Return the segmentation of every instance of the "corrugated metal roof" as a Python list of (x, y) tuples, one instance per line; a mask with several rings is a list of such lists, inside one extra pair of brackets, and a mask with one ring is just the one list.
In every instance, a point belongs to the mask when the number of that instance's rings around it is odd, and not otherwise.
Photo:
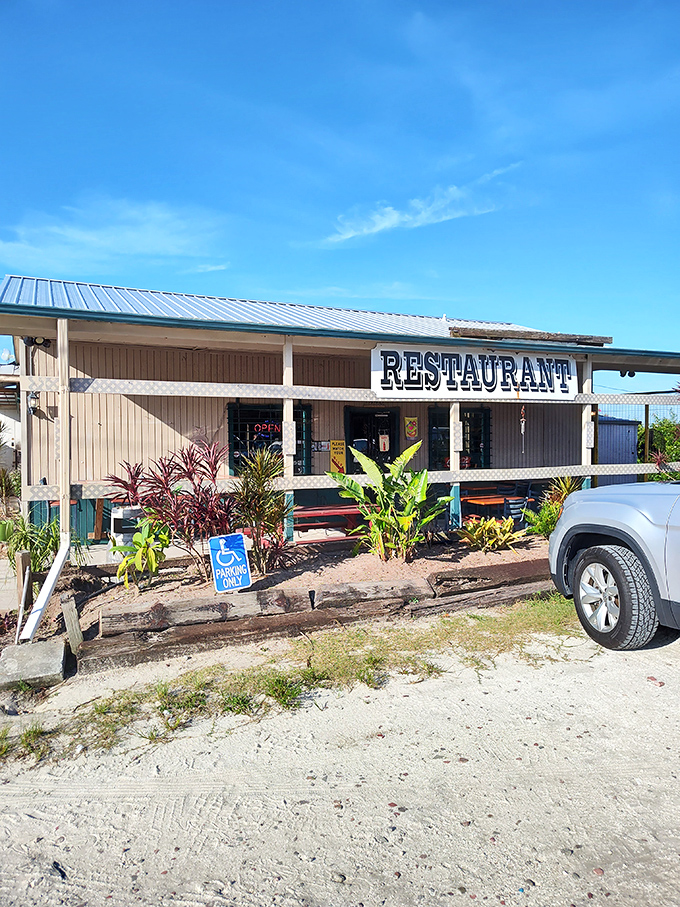
[(507, 323), (485, 322), (418, 315), (395, 314), (304, 304), (272, 302), (155, 291), (59, 280), (8, 275), (0, 287), (0, 312), (11, 310), (44, 315), (64, 313), (73, 317), (91, 316), (94, 320), (106, 320), (109, 315), (115, 320), (157, 323), (166, 319), (174, 324), (182, 322), (196, 326), (202, 324), (252, 326), (253, 330), (282, 329), (310, 331), (419, 336), (435, 338), (449, 338), (451, 329), (460, 326), (499, 330), (535, 330)]

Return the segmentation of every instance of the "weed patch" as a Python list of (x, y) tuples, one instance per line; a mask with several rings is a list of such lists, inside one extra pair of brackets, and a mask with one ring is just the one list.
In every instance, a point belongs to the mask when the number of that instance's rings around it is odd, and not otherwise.
[(291, 709), (296, 707), (299, 703), (302, 693), (302, 685), (299, 680), (292, 676), (282, 672), (274, 671), (266, 678), (264, 692), (279, 705), (285, 709)]
[(248, 695), (240, 693), (231, 693), (223, 691), (221, 699), (221, 711), (235, 714), (244, 715), (252, 714), (254, 707), (252, 699)]
[(39, 722), (33, 722), (30, 726), (23, 731), (20, 736), (20, 755), (25, 756), (34, 756), (37, 763), (50, 753), (50, 747), (48, 739), (49, 734)]
[[(369, 624), (319, 631), (292, 642), (280, 661), (230, 673), (222, 664), (184, 674), (169, 682), (158, 683), (141, 690), (120, 692), (91, 704), (57, 732), (46, 733), (39, 724), (30, 725), (16, 742), (10, 738), (8, 727), (0, 728), (0, 759), (33, 754), (38, 761), (49, 754), (66, 755), (83, 750), (108, 750), (133, 734), (154, 745), (169, 740), (172, 734), (198, 719), (223, 716), (229, 714), (261, 719), (274, 707), (289, 710), (299, 707), (306, 693), (323, 688), (350, 688), (360, 683), (374, 689), (386, 684), (390, 674), (401, 673), (425, 680), (443, 672), (436, 655), (455, 654), (465, 664), (479, 671), (491, 669), (498, 657), (509, 653), (535, 666), (550, 659), (569, 658), (564, 643), (568, 637), (582, 634), (571, 603), (557, 594), (529, 599), (511, 606), (482, 613), (447, 614), (431, 621), (395, 625)], [(552, 648), (537, 655), (536, 638), (547, 638)]]
[(9, 729), (6, 725), (0, 728), (0, 759), (5, 759), (11, 754), (14, 748), (14, 744), (9, 735)]

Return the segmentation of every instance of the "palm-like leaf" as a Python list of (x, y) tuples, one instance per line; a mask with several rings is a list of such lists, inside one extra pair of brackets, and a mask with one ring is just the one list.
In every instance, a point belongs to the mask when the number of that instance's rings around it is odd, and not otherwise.
[(377, 489), (382, 489), (384, 480), (382, 471), (376, 462), (363, 453), (351, 447), (350, 451), (360, 464), (364, 472), (368, 477), (373, 486)]
[(340, 496), (356, 500), (366, 523), (355, 531), (357, 536), (368, 548), (385, 561), (393, 554), (406, 560), (411, 558), (416, 547), (424, 538), (423, 527), (443, 511), (450, 498), (440, 498), (431, 506), (427, 507), (428, 470), (412, 473), (406, 468), (420, 448), (422, 442), (417, 442), (401, 454), (383, 471), (377, 463), (362, 453), (349, 448), (362, 467), (368, 480), (364, 488), (354, 479), (344, 474), (328, 473), (340, 487)]

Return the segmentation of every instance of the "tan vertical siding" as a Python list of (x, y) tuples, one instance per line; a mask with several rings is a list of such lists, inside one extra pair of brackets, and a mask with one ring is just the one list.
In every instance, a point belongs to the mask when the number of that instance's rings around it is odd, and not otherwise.
[[(71, 394), (73, 482), (102, 480), (107, 474), (119, 471), (122, 460), (150, 462), (198, 438), (228, 443), (227, 398), (161, 397)], [(229, 383), (280, 383), (283, 374), (281, 353), (189, 350), (120, 346), (77, 342), (71, 344), (71, 375), (77, 377), (207, 381)], [(525, 454), (521, 454), (520, 404), (491, 404), (491, 467), (499, 468), (576, 464), (580, 458), (580, 407), (567, 405), (526, 404)], [(356, 356), (296, 355), (294, 359), (294, 380), (296, 384), (325, 387), (370, 387), (370, 354), (361, 350)], [(57, 394), (40, 393), (40, 413), (31, 418), (33, 481), (44, 476), (51, 485), (56, 483), (54, 428)], [(345, 403), (321, 400), (312, 404), (312, 439), (319, 442), (345, 438)], [(422, 446), (413, 463), (415, 469), (427, 467), (428, 404), (385, 401), (383, 407), (399, 408), (399, 451), (410, 445), (404, 434), (404, 417), (417, 417)], [(49, 349), (31, 348), (34, 374), (56, 376), (56, 344)], [(330, 468), (329, 452), (312, 452), (312, 473), (321, 475)]]
[(580, 407), (563, 404), (558, 405), (542, 404), (526, 404), (525, 453), (522, 455), (520, 424), (521, 404), (491, 404), (491, 467), (496, 468), (551, 466), (577, 464), (580, 460)]
[(294, 356), (294, 383), (303, 386), (344, 387), (370, 388), (371, 381), (370, 368), (370, 354), (364, 353), (358, 353), (356, 357), (317, 356)]

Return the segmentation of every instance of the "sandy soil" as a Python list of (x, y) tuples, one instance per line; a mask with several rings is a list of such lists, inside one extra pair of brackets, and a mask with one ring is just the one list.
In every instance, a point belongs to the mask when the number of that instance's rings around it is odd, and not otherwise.
[[(680, 729), (676, 695), (680, 684), (680, 640), (632, 653), (610, 653), (578, 636), (557, 652), (554, 639), (541, 644), (554, 657), (535, 668), (508, 656), (480, 677), (451, 657), (444, 660), (445, 674), (421, 683), (398, 677), (377, 691), (360, 686), (349, 692), (321, 692), (297, 712), (278, 714), (259, 722), (237, 719), (199, 723), (164, 746), (153, 748), (136, 739), (106, 755), (84, 754), (69, 762), (28, 768), (12, 765), (0, 771), (0, 902), (6, 907), (98, 905), (253, 905), (367, 907), (465, 904), (473, 901), (512, 905), (674, 905), (680, 889), (679, 769)], [(171, 674), (190, 665), (178, 660), (97, 677), (97, 690), (148, 680), (164, 669)], [(41, 709), (68, 708), (90, 696), (92, 678), (72, 678)], [(257, 649), (247, 647), (197, 655), (192, 667), (211, 659), (237, 664), (257, 656)]]

